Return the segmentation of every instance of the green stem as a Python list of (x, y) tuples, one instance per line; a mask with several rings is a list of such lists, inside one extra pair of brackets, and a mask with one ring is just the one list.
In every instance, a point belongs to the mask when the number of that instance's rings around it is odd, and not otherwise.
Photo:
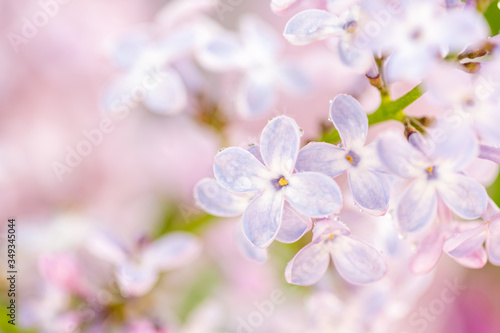
[[(368, 116), (368, 121), (369, 125), (380, 123), (389, 120), (395, 120), (403, 122), (405, 115), (403, 110), (424, 94), (423, 87), (419, 84), (404, 95), (397, 99), (392, 101), (389, 96), (382, 96), (382, 100), (381, 104), (377, 110)], [(341, 140), (337, 130), (333, 129), (332, 131), (323, 133), (319, 141), (327, 142), (334, 144)]]

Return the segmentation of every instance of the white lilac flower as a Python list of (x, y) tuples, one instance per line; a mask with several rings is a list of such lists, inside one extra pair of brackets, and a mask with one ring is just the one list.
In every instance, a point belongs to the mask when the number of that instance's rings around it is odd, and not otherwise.
[(263, 163), (248, 151), (237, 147), (226, 148), (218, 154), (214, 163), (214, 175), (220, 185), (233, 192), (252, 194), (253, 198), (243, 213), (243, 231), (252, 244), (258, 247), (268, 247), (277, 236), (283, 221), (285, 203), (285, 199), (293, 209), (303, 215), (310, 217), (323, 217), (337, 211), (342, 206), (342, 196), (338, 185), (328, 176), (314, 172), (302, 172), (294, 173), (296, 160), (300, 146), (300, 130), (295, 121), (287, 116), (280, 116), (270, 121), (262, 132), (260, 140), (260, 150)]
[(349, 95), (339, 95), (333, 101), (330, 108), (330, 118), (340, 135), (343, 147), (338, 147), (333, 144), (313, 142), (304, 147), (299, 153), (296, 168), (300, 171), (312, 171), (324, 173), (330, 177), (336, 177), (347, 172), (352, 193), (357, 204), (366, 209), (378, 211), (386, 211), (389, 200), (389, 187), (384, 177), (380, 172), (381, 166), (376, 153), (376, 146), (372, 144), (365, 146), (368, 128), (368, 119), (359, 102)]
[(428, 226), (435, 218), (439, 199), (443, 200), (446, 205), (457, 215), (465, 219), (476, 219), (485, 211), (488, 197), (484, 187), (462, 172), (478, 155), (478, 145), (473, 136), (462, 131), (447, 132), (443, 131), (439, 142), (435, 142), (429, 138), (425, 141), (418, 133), (414, 133), (409, 136), (410, 144), (401, 137), (391, 134), (382, 137), (378, 142), (378, 151), (380, 159), (391, 173), (407, 179), (411, 181), (402, 194), (396, 209), (396, 218), (399, 231), (404, 234), (421, 230)]
[(89, 239), (87, 246), (90, 252), (102, 259), (111, 263), (115, 266), (115, 276), (121, 292), (124, 297), (136, 297), (144, 295), (152, 289), (159, 278), (160, 272), (177, 269), (188, 264), (198, 257), (201, 251), (201, 245), (196, 237), (188, 233), (179, 231), (167, 234), (151, 242), (140, 241), (137, 248), (133, 249), (129, 249), (108, 235), (102, 234), (97, 234)]
[(331, 258), (339, 274), (347, 281), (354, 284), (367, 284), (381, 279), (386, 274), (386, 265), (383, 257), (379, 251), (367, 243), (350, 236), (350, 231), (346, 226), (339, 222), (331, 219), (326, 219), (317, 221), (313, 230), (314, 235), (311, 243), (307, 245), (297, 253), (295, 257), (289, 262), (286, 268), (285, 275), (286, 280), (290, 283), (300, 285), (311, 285), (319, 281), (326, 271), (328, 267)]

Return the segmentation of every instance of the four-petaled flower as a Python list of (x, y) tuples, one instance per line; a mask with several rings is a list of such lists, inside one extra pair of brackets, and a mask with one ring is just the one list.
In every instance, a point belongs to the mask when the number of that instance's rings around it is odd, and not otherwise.
[(368, 128), (368, 119), (359, 102), (349, 95), (338, 95), (332, 103), (330, 110), (330, 118), (339, 132), (343, 145), (342, 149), (329, 143), (316, 142), (310, 143), (299, 152), (296, 168), (300, 171), (314, 171), (323, 173), (331, 177), (335, 177), (347, 171), (352, 193), (357, 204), (364, 208), (379, 211), (386, 211), (389, 200), (389, 186), (380, 172), (381, 168), (376, 152), (375, 146), (372, 144), (365, 146)]
[(338, 272), (344, 279), (353, 284), (367, 284), (381, 279), (386, 274), (386, 265), (383, 257), (379, 251), (367, 243), (350, 236), (350, 230), (340, 222), (330, 219), (317, 221), (313, 230), (314, 235), (312, 242), (299, 251), (293, 259), (288, 264), (286, 268), (285, 275), (287, 282), (299, 285), (310, 285), (319, 281), (326, 271), (331, 257)]
[(260, 151), (264, 164), (251, 153), (241, 148), (233, 147), (225, 149), (218, 154), (214, 163), (214, 174), (219, 184), (230, 191), (242, 193), (250, 193), (255, 195), (243, 214), (243, 231), (252, 244), (258, 247), (268, 247), (276, 237), (282, 223), (283, 211), (286, 199), (293, 209), (302, 214), (311, 217), (323, 217), (338, 211), (342, 204), (342, 196), (338, 185), (329, 177), (323, 174), (315, 172), (302, 172), (294, 173), (295, 165), (300, 145), (300, 130), (295, 121), (287, 116), (280, 116), (270, 121), (263, 130), (260, 140)]
[(394, 135), (386, 135), (378, 141), (378, 150), (380, 159), (391, 172), (404, 178), (412, 180), (403, 193), (396, 208), (396, 214), (398, 227), (403, 234), (418, 231), (429, 225), (437, 214), (438, 195), (450, 209), (459, 216), (465, 219), (476, 219), (485, 211), (487, 203), (487, 194), (483, 186), (461, 172), (478, 156), (478, 144), (468, 133), (446, 132), (442, 135), (445, 139), (436, 144), (429, 140), (424, 140), (419, 133), (414, 133), (409, 136), (410, 144), (401, 138)]

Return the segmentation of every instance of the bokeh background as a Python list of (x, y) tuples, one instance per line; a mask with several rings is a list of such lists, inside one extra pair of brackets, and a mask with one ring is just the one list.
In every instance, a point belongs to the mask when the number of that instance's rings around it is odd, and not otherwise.
[[(204, 213), (195, 205), (193, 187), (203, 177), (211, 177), (214, 157), (220, 148), (231, 146), (245, 147), (258, 141), (260, 132), (270, 118), (284, 114), (294, 118), (304, 131), (303, 144), (320, 136), (328, 122), (328, 101), (341, 92), (356, 95), (367, 111), (374, 110), (380, 101), (377, 90), (369, 84), (364, 76), (342, 65), (337, 55), (322, 43), (296, 48), (283, 41), (283, 54), (302, 71), (304, 87), (300, 92), (279, 92), (271, 110), (256, 117), (247, 117), (237, 110), (237, 83), (241, 76), (239, 72), (218, 73), (204, 70), (190, 51), (172, 62), (190, 93), (182, 109), (156, 110), (142, 100), (131, 101), (126, 116), (116, 117), (109, 114), (110, 91), (128, 70), (124, 65), (140, 45), (140, 37), (117, 49), (117, 42), (152, 27), (167, 34), (175, 31), (184, 23), (207, 17), (220, 29), (236, 30), (242, 17), (251, 13), (268, 22), (279, 36), (291, 15), (278, 16), (270, 10), (269, 1), (219, 1), (216, 8), (198, 10), (177, 18), (167, 14), (163, 20), (158, 16), (170, 2), (165, 0), (35, 1), (0, 0), (0, 147), (1, 266), (0, 277), (1, 332), (302, 332), (334, 332), (329, 328), (342, 324), (343, 332), (358, 332), (353, 327), (364, 321), (368, 332), (457, 332), (492, 333), (500, 331), (500, 269), (489, 264), (481, 270), (465, 269), (444, 254), (435, 272), (418, 279), (402, 274), (395, 278), (402, 287), (396, 290), (384, 284), (370, 286), (372, 297), (358, 295), (351, 286), (339, 281), (332, 268), (318, 286), (309, 288), (289, 286), (283, 279), (284, 267), (300, 247), (308, 242), (310, 234), (297, 244), (274, 244), (266, 264), (256, 264), (246, 259), (238, 250), (233, 237), (236, 220), (215, 218)], [(124, 298), (113, 277), (113, 266), (89, 250), (89, 239), (102, 230), (132, 250), (141, 239), (154, 239), (175, 231), (189, 232), (198, 238), (202, 248), (200, 255), (177, 269), (163, 273), (152, 290), (142, 297)], [(7, 302), (6, 247), (7, 218), (16, 218), (18, 280), (16, 327), (9, 325), (4, 314)], [(476, 168), (495, 199), (500, 199), (497, 165), (487, 164)], [(19, 36), (36, 14), (48, 8), (52, 15), (32, 32), (32, 37), (12, 42), (12, 32)], [(441, 309), (437, 304), (445, 289), (457, 281), (466, 289), (457, 291), (456, 298)], [(97, 143), (85, 148), (88, 156), (69, 157), (97, 128), (101, 130), (94, 138)], [(438, 308), (422, 323), (413, 321), (427, 317), (416, 313), (431, 306)], [(417, 113), (429, 104), (425, 96), (408, 111)], [(409, 82), (393, 85), (396, 94), (413, 86)], [(369, 313), (370, 302), (386, 304), (381, 311)], [(498, 33), (499, 20), (490, 20)], [(68, 167), (67, 158), (75, 158), (73, 167)], [(160, 85), (156, 94), (167, 94)]]

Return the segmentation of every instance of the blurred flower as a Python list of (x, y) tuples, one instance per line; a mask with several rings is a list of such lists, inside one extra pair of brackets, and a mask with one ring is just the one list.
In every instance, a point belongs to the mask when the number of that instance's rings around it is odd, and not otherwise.
[(314, 234), (312, 242), (299, 251), (293, 259), (288, 264), (285, 273), (286, 280), (290, 283), (301, 285), (310, 285), (319, 281), (326, 271), (331, 257), (339, 274), (350, 283), (359, 284), (367, 284), (381, 279), (386, 274), (386, 265), (383, 257), (376, 249), (367, 243), (350, 236), (350, 230), (340, 222), (329, 219), (316, 222), (313, 232)]

